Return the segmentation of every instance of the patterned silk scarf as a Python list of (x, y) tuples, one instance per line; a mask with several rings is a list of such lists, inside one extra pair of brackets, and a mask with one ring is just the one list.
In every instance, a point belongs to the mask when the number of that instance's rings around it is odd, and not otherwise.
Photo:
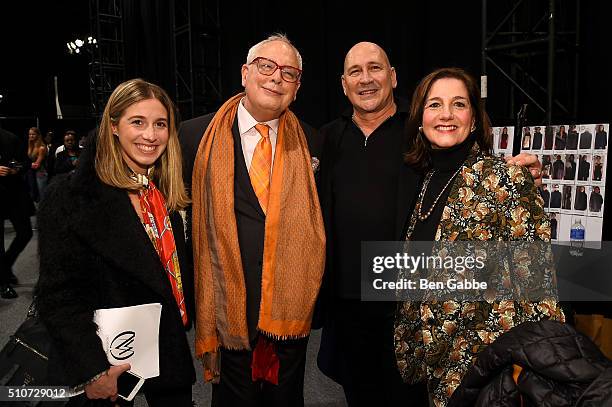
[(182, 286), (180, 269), (171, 222), (167, 211), (164, 197), (151, 180), (142, 183), (145, 187), (139, 190), (139, 197), (145, 228), (149, 236), (155, 247), (171, 285), (173, 295), (177, 303), (184, 326), (187, 326), (188, 320)]

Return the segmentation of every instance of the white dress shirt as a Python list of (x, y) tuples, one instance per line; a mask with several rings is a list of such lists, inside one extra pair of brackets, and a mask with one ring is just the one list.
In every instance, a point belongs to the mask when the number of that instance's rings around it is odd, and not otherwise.
[[(262, 137), (254, 126), (259, 123), (246, 109), (243, 104), (244, 98), (240, 101), (237, 112), (238, 124), (242, 149), (247, 169), (249, 171), (255, 148)], [(269, 133), (269, 137), (272, 148), (272, 166), (274, 161), (275, 150), (279, 124), (279, 119), (275, 119), (267, 122), (260, 122), (263, 124), (267, 124), (270, 128)]]

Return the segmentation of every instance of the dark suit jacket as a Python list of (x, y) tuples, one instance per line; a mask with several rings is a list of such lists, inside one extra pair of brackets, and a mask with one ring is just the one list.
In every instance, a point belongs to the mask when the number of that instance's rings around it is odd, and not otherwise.
[[(39, 227), (40, 277), (36, 291), (40, 316), (56, 344), (66, 371), (68, 385), (81, 384), (110, 367), (93, 321), (95, 309), (121, 307), (149, 303), (162, 303), (160, 320), (159, 353), (160, 377), (145, 380), (145, 389), (162, 389), (189, 386), (196, 380), (190, 349), (168, 278), (158, 255), (128, 197), (126, 191), (103, 184), (96, 176), (93, 164), (95, 145), (83, 156), (77, 172), (59, 177), (48, 189), (39, 209)], [(185, 296), (192, 292), (192, 274), (186, 262), (183, 225), (181, 215), (177, 212), (170, 214), (180, 265)]]
[[(245, 281), (247, 300), (247, 322), (251, 343), (257, 336), (257, 328), (261, 295), (261, 280), (265, 223), (265, 215), (260, 206), (251, 184), (243, 155), (238, 126), (236, 117), (232, 130), (234, 138), (234, 161), (235, 169), (234, 190), (234, 206), (237, 225), (238, 239), (240, 249)], [(185, 179), (190, 189), (193, 169), (198, 147), (205, 131), (213, 117), (214, 113), (195, 118), (182, 123), (179, 136), (182, 148), (185, 171)], [(312, 157), (319, 157), (322, 143), (316, 130), (301, 121)], [(188, 210), (188, 251), (191, 247), (191, 210)]]

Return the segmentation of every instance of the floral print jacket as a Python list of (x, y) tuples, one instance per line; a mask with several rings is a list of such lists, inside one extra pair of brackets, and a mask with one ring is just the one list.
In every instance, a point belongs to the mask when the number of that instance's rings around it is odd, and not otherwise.
[[(479, 353), (502, 333), (523, 322), (545, 319), (564, 320), (564, 316), (553, 295), (532, 301), (502, 298), (498, 296), (485, 301), (447, 300), (426, 300), (422, 302), (405, 302), (399, 307), (395, 330), (395, 348), (398, 367), (404, 381), (411, 383), (427, 380), (430, 394), (436, 406), (444, 406)], [(528, 170), (520, 166), (509, 166), (502, 160), (482, 153), (475, 144), (454, 182), (435, 236), (435, 241), (505, 241), (548, 242), (550, 238), (550, 223), (543, 209), (543, 202)], [(503, 276), (502, 285), (512, 279), (521, 279), (523, 287), (545, 284), (555, 287), (554, 271), (550, 248), (547, 244), (534, 245), (542, 253), (522, 253), (524, 266), (510, 273), (508, 263), (515, 259), (500, 258), (498, 266)], [(410, 222), (415, 221), (416, 209)]]

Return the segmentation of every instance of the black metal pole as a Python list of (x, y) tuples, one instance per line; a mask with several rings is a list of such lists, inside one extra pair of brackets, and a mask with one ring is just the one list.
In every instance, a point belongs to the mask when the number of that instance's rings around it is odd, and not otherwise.
[(580, 63), (579, 65), (580, 59), (580, 22), (581, 0), (576, 0), (576, 8), (575, 41), (575, 58), (574, 81), (574, 89), (573, 118), (576, 122), (578, 120), (579, 104), (579, 81), (580, 77), (579, 73)]
[(482, 0), (482, 6), (481, 13), (482, 17), (481, 42), (481, 98), (484, 105), (486, 103), (486, 99), (488, 95), (488, 81), (486, 65), (487, 55), (487, 0)]
[(555, 64), (555, 0), (549, 0), (549, 22), (548, 26), (549, 30), (548, 37), (549, 40), (548, 45), (548, 64), (547, 89), (546, 123), (549, 127), (552, 123), (554, 82)]
[(485, 76), (487, 73), (486, 67), (487, 39), (487, 0), (482, 0), (481, 4), (482, 6), (481, 11), (482, 19), (481, 42), (481, 75)]

